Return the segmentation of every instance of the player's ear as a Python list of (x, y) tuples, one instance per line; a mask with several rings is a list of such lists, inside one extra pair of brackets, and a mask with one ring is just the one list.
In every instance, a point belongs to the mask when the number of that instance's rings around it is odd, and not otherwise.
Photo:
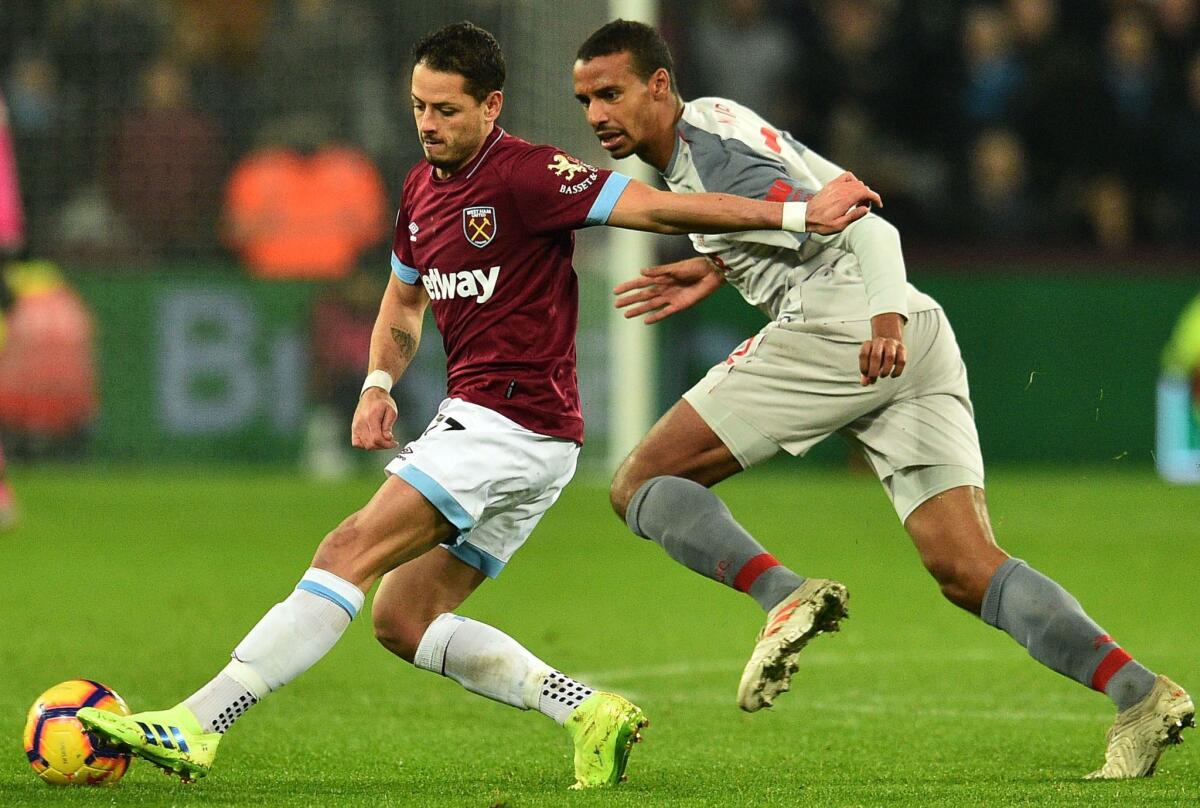
[(666, 98), (672, 93), (671, 78), (669, 72), (664, 68), (658, 68), (650, 77), (649, 84), (652, 95), (655, 100), (661, 100)]
[(489, 93), (483, 102), (485, 119), (489, 122), (493, 122), (499, 117), (503, 104), (503, 95), (502, 91), (497, 90)]

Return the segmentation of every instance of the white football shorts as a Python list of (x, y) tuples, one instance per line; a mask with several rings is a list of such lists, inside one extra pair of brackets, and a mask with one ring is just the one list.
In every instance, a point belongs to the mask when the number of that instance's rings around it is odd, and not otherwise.
[(455, 398), (447, 398), (439, 406), (438, 413), (422, 435), (406, 445), (385, 469), (413, 486), (459, 530), (457, 538), (443, 545), (461, 561), (495, 578), (526, 539), (574, 474), (580, 447), (572, 441), (541, 435), (525, 428), (493, 410)]
[(984, 472), (964, 364), (951, 326), (941, 309), (914, 312), (904, 330), (909, 363), (900, 378), (885, 378), (866, 388), (859, 384), (859, 348), (870, 335), (870, 322), (842, 323), (835, 327), (773, 322), (719, 363), (683, 396), (745, 468), (775, 455), (781, 449), (802, 457), (811, 447), (836, 431), (860, 446), (881, 481), (902, 522), (923, 502), (943, 491), (963, 485), (983, 487)]

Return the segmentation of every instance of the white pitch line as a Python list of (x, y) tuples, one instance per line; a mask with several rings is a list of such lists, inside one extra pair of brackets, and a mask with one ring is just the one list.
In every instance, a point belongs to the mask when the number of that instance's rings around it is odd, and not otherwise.
[[(867, 696), (849, 695), (842, 701), (806, 700), (798, 694), (788, 697), (788, 701), (798, 701), (802, 710), (832, 714), (893, 714), (901, 710), (909, 715), (974, 720), (999, 720), (1021, 722), (1051, 721), (1097, 723), (1097, 716), (1086, 711), (1074, 712), (1061, 711), (965, 708), (923, 705), (903, 695), (877, 692)], [(576, 678), (599, 687), (624, 680), (657, 679), (716, 673), (735, 675), (743, 669), (744, 659), (724, 659), (698, 662), (678, 662), (634, 668), (630, 667), (579, 673)], [(966, 653), (942, 654), (843, 654), (832, 657), (815, 655), (802, 661), (805, 667), (831, 666), (911, 660), (938, 663), (953, 661), (978, 663), (994, 661), (1008, 655), (981, 651)], [(674, 700), (686, 702), (730, 706), (734, 704), (732, 684), (728, 693), (709, 687), (704, 688), (688, 687), (687, 695)], [(645, 700), (644, 694), (621, 689), (626, 697)], [(803, 669), (796, 678), (803, 678)]]
[[(942, 653), (902, 653), (860, 652), (806, 655), (801, 658), (803, 667), (834, 667), (842, 665), (886, 664), (905, 662), (948, 663), (956, 662), (983, 663), (999, 661), (1011, 655), (981, 650), (973, 650), (966, 652)], [(686, 661), (653, 665), (602, 670), (580, 673), (576, 678), (583, 680), (620, 680), (634, 678), (669, 678), (675, 676), (691, 674), (720, 673), (743, 670), (746, 658), (734, 659), (707, 660), (702, 662)]]

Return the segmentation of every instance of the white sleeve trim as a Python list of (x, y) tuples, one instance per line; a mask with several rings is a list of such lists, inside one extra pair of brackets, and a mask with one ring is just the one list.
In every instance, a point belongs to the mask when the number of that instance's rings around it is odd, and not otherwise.
[(866, 290), (870, 318), (885, 313), (897, 313), (908, 319), (908, 286), (899, 233), (895, 227), (880, 217), (869, 215), (852, 224), (841, 234), (842, 248), (854, 254), (858, 261)]

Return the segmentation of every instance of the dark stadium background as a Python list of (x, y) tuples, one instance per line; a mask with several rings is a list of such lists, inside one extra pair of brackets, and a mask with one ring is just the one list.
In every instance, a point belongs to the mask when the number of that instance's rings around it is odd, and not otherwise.
[[(94, 330), (77, 334), (71, 356), (0, 357), (0, 430), (16, 505), (1, 618), (0, 803), (557, 805), (600, 801), (566, 793), (559, 731), (398, 666), (373, 644), (364, 620), (319, 669), (237, 727), (212, 778), (188, 793), (137, 766), (119, 789), (96, 796), (51, 794), (29, 774), (15, 741), (31, 698), (55, 681), (83, 675), (106, 679), (139, 709), (185, 695), (218, 667), (232, 643), (296, 578), (322, 534), (373, 491), (386, 456), (356, 457), (343, 444), (365, 366), (365, 340), (388, 270), (388, 243), (400, 179), (419, 155), (407, 102), (407, 50), (425, 31), (467, 17), (497, 34), (510, 66), (503, 126), (530, 140), (554, 143), (591, 162), (605, 160), (571, 96), (570, 66), (579, 43), (608, 18), (604, 4), (539, 0), (236, 0), (8, 0), (0, 3), (0, 86), (16, 160), (26, 237), (6, 245), (7, 275), (47, 279), (81, 299)], [(735, 97), (873, 185), (903, 236), (909, 279), (945, 305), (967, 361), (999, 542), (1062, 580), (1132, 652), (1195, 690), (1200, 488), (1168, 485), (1155, 475), (1156, 390), (1171, 329), (1200, 290), (1200, 4), (1195, 0), (662, 0), (658, 11), (685, 96)], [(1077, 782), (1099, 759), (1108, 705), (1029, 662), (1011, 643), (939, 601), (874, 480), (835, 438), (801, 462), (782, 459), (721, 486), (732, 508), (780, 559), (845, 577), (855, 597), (847, 630), (813, 650), (812, 672), (772, 715), (747, 720), (732, 709), (732, 685), (759, 618), (746, 604), (675, 567), (607, 514), (605, 471), (615, 384), (607, 379), (611, 261), (604, 233), (579, 235), (581, 381), (589, 432), (581, 473), (503, 578), (474, 597), (466, 612), (500, 622), (537, 651), (642, 699), (654, 723), (614, 804), (745, 805), (1196, 804), (1200, 766), (1190, 746), (1170, 752), (1153, 782), (1094, 787)], [(656, 414), (763, 321), (728, 288), (657, 328)], [(256, 204), (281, 216), (313, 215), (323, 265), (276, 271), (256, 265), (246, 233)], [(406, 437), (423, 430), (444, 390), (439, 339), (429, 321), (417, 363), (396, 390)], [(65, 426), (45, 426), (33, 388), (66, 409)], [(276, 186), (234, 181), (267, 154)], [(659, 239), (661, 261), (687, 255), (686, 239)], [(90, 367), (95, 396), (72, 395)], [(287, 763), (270, 751), (287, 736)]]

